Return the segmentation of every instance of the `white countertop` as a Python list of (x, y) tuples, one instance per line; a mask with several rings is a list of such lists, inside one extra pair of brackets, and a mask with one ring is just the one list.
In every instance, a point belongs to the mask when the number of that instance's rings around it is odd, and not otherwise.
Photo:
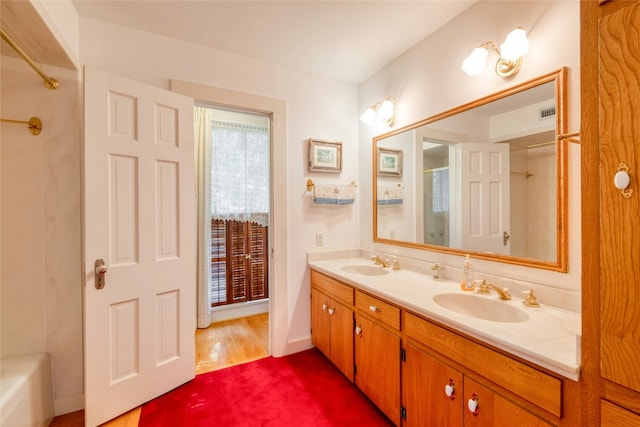
[(580, 314), (551, 306), (527, 307), (522, 304), (522, 299), (514, 296), (511, 301), (500, 301), (494, 291), (489, 295), (480, 295), (479, 298), (494, 298), (503, 303), (515, 306), (529, 314), (529, 319), (521, 322), (500, 322), (473, 318), (442, 307), (433, 301), (434, 295), (446, 293), (468, 293), (460, 290), (459, 283), (448, 280), (435, 280), (429, 275), (406, 269), (395, 271), (387, 267), (388, 274), (373, 276), (345, 272), (340, 268), (351, 265), (373, 265), (371, 260), (360, 257), (312, 260), (311, 256), (307, 264), (314, 269), (365, 291), (369, 291), (416, 313), (440, 323), (572, 380), (578, 381), (580, 374)]

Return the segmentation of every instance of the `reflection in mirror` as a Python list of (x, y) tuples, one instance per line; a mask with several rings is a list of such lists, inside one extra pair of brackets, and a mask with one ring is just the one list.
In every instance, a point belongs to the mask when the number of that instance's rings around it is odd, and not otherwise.
[[(378, 242), (460, 254), (471, 253), (476, 257), (566, 272), (566, 184), (564, 139), (566, 122), (566, 68), (558, 71), (378, 137), (373, 139), (374, 166), (374, 241)], [(394, 167), (400, 170), (399, 174), (388, 174), (388, 153), (396, 153)]]

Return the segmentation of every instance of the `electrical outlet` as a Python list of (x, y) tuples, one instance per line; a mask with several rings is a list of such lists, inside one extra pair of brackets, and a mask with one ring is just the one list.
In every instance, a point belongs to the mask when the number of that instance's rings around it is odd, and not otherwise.
[(322, 232), (317, 232), (316, 235), (316, 247), (322, 247), (324, 244), (324, 236)]
[(390, 239), (393, 239), (391, 240), (395, 239), (395, 230), (391, 229), (389, 235), (390, 233)]

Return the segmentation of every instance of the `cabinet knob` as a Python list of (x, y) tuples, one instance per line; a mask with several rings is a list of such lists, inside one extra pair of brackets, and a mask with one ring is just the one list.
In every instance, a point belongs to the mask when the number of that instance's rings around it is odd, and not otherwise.
[(455, 383), (454, 381), (451, 377), (448, 384), (445, 387), (445, 392), (446, 396), (453, 400), (455, 399)]
[(370, 311), (375, 312), (380, 312), (381, 310), (377, 307), (374, 305), (370, 305), (372, 306), (369, 306)]
[(362, 327), (361, 325), (357, 325), (355, 328), (355, 332), (357, 335), (361, 335), (362, 333)]
[(328, 306), (327, 304), (322, 304), (322, 310), (325, 311), (327, 310)]
[(335, 308), (329, 308), (328, 311), (329, 315), (333, 315), (335, 312)]
[(478, 394), (474, 392), (471, 399), (469, 399), (467, 405), (470, 412), (475, 416), (477, 416), (479, 412), (479, 396)]

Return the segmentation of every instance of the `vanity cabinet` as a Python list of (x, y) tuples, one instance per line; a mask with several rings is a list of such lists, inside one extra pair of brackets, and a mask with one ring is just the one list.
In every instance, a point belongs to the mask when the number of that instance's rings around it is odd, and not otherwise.
[[(311, 269), (311, 293), (312, 341), (396, 426), (507, 426), (528, 427), (551, 426), (580, 426), (578, 403), (580, 398), (578, 383), (567, 380), (439, 324), (402, 306), (397, 305), (370, 292), (351, 286)], [(469, 411), (468, 401), (476, 398), (479, 403), (476, 416)]]
[(402, 371), (402, 398), (404, 410), (404, 426), (411, 427), (438, 426), (462, 426), (463, 414), (463, 377), (462, 373), (441, 362), (409, 342), (405, 347), (405, 356)]
[[(638, 281), (640, 274), (640, 179), (640, 59), (638, 55), (640, 48), (640, 3), (633, 1), (581, 2), (581, 91), (584, 95), (581, 100), (582, 213), (583, 365), (583, 425), (622, 426), (640, 425), (640, 287)], [(625, 170), (631, 178), (628, 187), (621, 189), (614, 186), (614, 175)]]
[[(562, 414), (562, 384), (561, 380), (470, 340), (418, 316), (407, 312), (405, 316), (406, 356), (403, 366), (403, 387), (409, 387), (403, 391), (405, 412), (408, 426), (506, 426), (531, 427), (554, 425), (543, 418), (558, 419)], [(477, 410), (474, 415), (469, 408), (469, 400), (477, 400)], [(448, 397), (445, 391), (448, 385), (454, 387), (454, 394)], [(482, 385), (473, 378), (484, 378)], [(496, 384), (492, 389), (485, 384)]]
[[(464, 427), (501, 427), (506, 426), (529, 427), (549, 427), (553, 425), (548, 423), (528, 412), (522, 408), (512, 403), (496, 392), (465, 376), (464, 381)], [(473, 413), (469, 405), (470, 401), (477, 405)]]
[(354, 382), (354, 368), (353, 353), (354, 349), (353, 334), (353, 288), (312, 270), (311, 275), (311, 332), (312, 342), (350, 381)]
[(360, 291), (356, 291), (355, 336), (355, 383), (361, 390), (395, 425), (400, 425), (401, 419), (400, 390), (400, 374), (401, 340), (399, 335), (400, 327), (400, 312), (399, 308), (385, 302)]

